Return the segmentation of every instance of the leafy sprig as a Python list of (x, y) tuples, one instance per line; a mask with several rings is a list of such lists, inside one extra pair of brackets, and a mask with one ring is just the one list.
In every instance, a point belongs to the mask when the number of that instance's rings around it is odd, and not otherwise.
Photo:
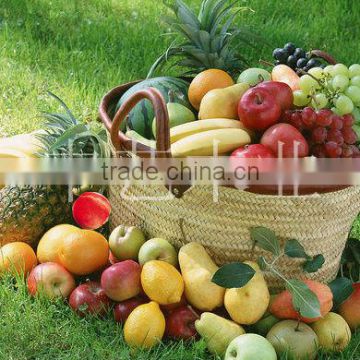
[[(309, 318), (315, 318), (320, 316), (320, 303), (315, 293), (311, 291), (305, 283), (299, 280), (291, 279), (287, 279), (276, 266), (276, 262), (283, 256), (304, 259), (302, 266), (303, 270), (310, 273), (318, 271), (323, 265), (325, 260), (322, 254), (311, 256), (307, 254), (303, 246), (295, 239), (287, 240), (282, 250), (279, 239), (271, 229), (259, 226), (250, 229), (250, 234), (254, 245), (272, 254), (270, 261), (263, 256), (259, 257), (258, 264), (261, 270), (265, 272), (269, 272), (283, 280), (286, 288), (291, 294), (294, 308), (299, 312), (301, 316)], [(221, 267), (214, 275), (212, 281), (220, 286), (227, 288), (242, 287), (246, 285), (254, 276), (255, 272), (249, 265), (240, 263), (233, 263)]]

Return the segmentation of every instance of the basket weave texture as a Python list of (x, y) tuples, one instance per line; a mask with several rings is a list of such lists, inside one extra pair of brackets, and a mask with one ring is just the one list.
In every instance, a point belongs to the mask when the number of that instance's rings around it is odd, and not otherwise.
[[(213, 202), (213, 186), (193, 186), (180, 199), (171, 197), (164, 186), (145, 186), (133, 185), (127, 188), (116, 186), (110, 186), (110, 200), (113, 208), (110, 223), (112, 229), (119, 224), (136, 225), (142, 228), (149, 238), (156, 237), (163, 237), (177, 247), (192, 241), (202, 243), (218, 265), (250, 259), (256, 260), (260, 256), (269, 254), (258, 249), (253, 250), (249, 229), (255, 226), (264, 226), (273, 230), (278, 236), (283, 244), (287, 239), (295, 238), (302, 244), (309, 255), (324, 254), (325, 264), (317, 273), (305, 274), (301, 267), (302, 260), (295, 259), (284, 256), (278, 260), (277, 266), (286, 277), (300, 279), (309, 278), (324, 282), (332, 281), (338, 272), (342, 253), (346, 244), (348, 233), (354, 220), (360, 209), (360, 187), (350, 187), (336, 192), (299, 196), (261, 195), (226, 187), (219, 187), (218, 202)], [(268, 275), (267, 280), (272, 291), (280, 291), (284, 284), (280, 279)]]

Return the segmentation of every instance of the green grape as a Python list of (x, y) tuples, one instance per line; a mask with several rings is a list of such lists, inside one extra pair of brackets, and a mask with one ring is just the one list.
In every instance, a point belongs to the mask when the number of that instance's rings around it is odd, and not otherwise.
[(335, 104), (335, 105), (340, 115), (344, 115), (352, 112), (354, 108), (354, 105), (350, 98), (345, 95), (341, 95), (336, 99)]
[(314, 79), (310, 76), (308, 75), (304, 75), (300, 78), (299, 85), (300, 89), (307, 95), (310, 94), (311, 91), (315, 89), (319, 89), (320, 88), (320, 84)]
[(354, 118), (356, 123), (360, 123), (360, 111), (359, 107), (355, 107), (353, 111), (352, 110), (352, 114)]
[(336, 107), (332, 107), (331, 110), (332, 112), (338, 115), (342, 115), (341, 114), (337, 108)]
[(346, 89), (345, 94), (347, 96), (351, 99), (354, 104), (359, 104), (360, 102), (360, 87), (355, 86), (351, 85)]
[(319, 79), (323, 78), (324, 74), (324, 70), (322, 68), (318, 67), (313, 67), (315, 68), (312, 68), (307, 72), (311, 75), (318, 79)]
[(325, 94), (321, 93), (317, 93), (319, 94), (314, 95), (312, 100), (311, 102), (311, 106), (316, 109), (322, 109), (326, 107), (328, 103), (328, 100)]
[(324, 71), (324, 73), (329, 75), (332, 76), (333, 76), (333, 73), (334, 65), (329, 65), (325, 67), (323, 71)]
[(356, 76), (352, 78), (351, 77), (350, 84), (352, 85), (360, 87), (360, 75), (358, 75)]
[(339, 75), (343, 75), (347, 77), (349, 77), (349, 69), (343, 64), (335, 64), (333, 70), (333, 76)]
[(349, 78), (343, 75), (337, 75), (333, 78), (332, 83), (332, 87), (336, 90), (344, 91), (348, 86), (349, 84)]
[(295, 106), (299, 106), (300, 107), (308, 105), (310, 101), (310, 99), (306, 93), (305, 93), (301, 90), (295, 90), (293, 93), (294, 100), (293, 102)]
[(356, 76), (359, 76), (360, 74), (360, 64), (354, 64), (349, 67), (349, 77), (352, 78)]

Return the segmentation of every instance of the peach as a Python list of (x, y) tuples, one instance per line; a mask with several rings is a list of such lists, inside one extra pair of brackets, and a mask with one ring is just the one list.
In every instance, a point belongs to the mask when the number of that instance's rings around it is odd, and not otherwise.
[(358, 328), (360, 328), (360, 282), (352, 285), (354, 290), (350, 297), (346, 301), (340, 305), (339, 309), (339, 313), (346, 321), (352, 330), (354, 331)]
[(311, 291), (315, 293), (320, 303), (320, 307), (321, 317), (315, 318), (305, 318), (300, 315), (294, 308), (292, 302), (292, 296), (290, 292), (286, 290), (276, 296), (273, 301), (270, 307), (270, 312), (276, 317), (280, 319), (290, 319), (299, 320), (306, 323), (312, 323), (318, 320), (322, 317), (329, 313), (333, 306), (333, 295), (330, 288), (326, 285), (316, 281), (310, 280), (304, 280), (304, 283), (309, 287)]
[(294, 91), (299, 89), (299, 84), (300, 78), (293, 69), (292, 69), (286, 65), (281, 64), (274, 67), (271, 74), (272, 80), (282, 82), (286, 84)]
[(106, 197), (99, 193), (93, 192), (85, 192), (78, 197), (74, 203), (72, 210), (74, 219), (79, 226), (84, 229), (90, 230), (94, 230), (99, 228), (103, 225), (108, 221), (110, 215), (111, 209), (110, 203)]

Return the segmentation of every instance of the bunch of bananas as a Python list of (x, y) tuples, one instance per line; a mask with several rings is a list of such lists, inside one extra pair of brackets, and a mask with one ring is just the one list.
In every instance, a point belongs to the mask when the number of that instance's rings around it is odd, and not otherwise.
[(171, 152), (173, 157), (200, 156), (213, 156), (215, 151), (219, 155), (223, 155), (232, 151), (240, 147), (251, 143), (251, 138), (252, 134), (247, 130), (239, 120), (235, 120), (219, 118), (220, 119), (214, 119), (200, 120), (187, 123), (171, 128), (170, 132)]

